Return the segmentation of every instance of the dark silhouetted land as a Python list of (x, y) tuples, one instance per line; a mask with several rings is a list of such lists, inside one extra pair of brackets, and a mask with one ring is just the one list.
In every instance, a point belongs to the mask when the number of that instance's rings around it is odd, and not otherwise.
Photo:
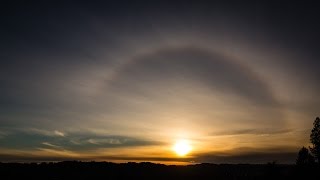
[(2, 180), (11, 179), (44, 179), (48, 180), (71, 179), (88, 179), (92, 180), (97, 179), (177, 179), (251, 179), (292, 179), (312, 177), (315, 179), (319, 179), (319, 166), (300, 167), (295, 165), (282, 165), (274, 163), (270, 163), (257, 165), (249, 164), (201, 164), (181, 166), (156, 164), (146, 162), (142, 163), (123, 163), (119, 164), (107, 162), (90, 162), (64, 161), (66, 162), (50, 163), (0, 163), (0, 177)]

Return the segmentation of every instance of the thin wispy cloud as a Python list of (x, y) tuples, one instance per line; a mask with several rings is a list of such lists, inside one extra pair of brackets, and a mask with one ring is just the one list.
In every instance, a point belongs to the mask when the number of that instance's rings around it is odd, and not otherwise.
[(65, 136), (65, 133), (61, 132), (62, 131), (55, 130), (54, 133), (55, 135), (63, 137)]
[(210, 135), (215, 136), (228, 136), (245, 135), (258, 135), (262, 136), (267, 135), (279, 135), (283, 134), (292, 133), (296, 132), (296, 130), (290, 129), (270, 129), (266, 128), (266, 129), (239, 129), (231, 131), (224, 131), (211, 133)]
[(52, 144), (48, 142), (42, 142), (44, 143), (40, 143), (46, 146), (53, 147), (51, 148), (63, 149), (63, 147)]

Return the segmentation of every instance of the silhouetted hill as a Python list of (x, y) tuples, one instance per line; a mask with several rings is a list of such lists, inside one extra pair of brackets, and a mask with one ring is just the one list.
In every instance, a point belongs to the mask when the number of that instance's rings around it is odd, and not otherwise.
[(139, 163), (123, 163), (119, 164), (107, 162), (91, 162), (65, 161), (64, 162), (52, 163), (0, 163), (0, 177), (2, 180), (11, 179), (44, 179), (48, 180), (73, 179), (104, 179), (102, 180), (111, 179), (229, 179), (281, 179), (295, 179), (300, 176), (304, 178), (314, 176), (318, 176), (318, 167), (300, 167), (293, 165), (279, 165), (271, 163), (258, 165), (246, 164), (240, 164), (236, 165), (232, 164), (201, 164), (181, 166), (157, 164), (147, 162)]

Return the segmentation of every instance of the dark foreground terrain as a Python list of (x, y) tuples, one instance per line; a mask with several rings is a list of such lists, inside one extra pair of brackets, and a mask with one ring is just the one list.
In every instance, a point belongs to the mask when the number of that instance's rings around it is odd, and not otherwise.
[(68, 162), (50, 163), (0, 163), (0, 179), (41, 179), (48, 180), (71, 179), (92, 179), (90, 180), (99, 179), (182, 179), (256, 179), (297, 179), (306, 178), (319, 179), (320, 169), (316, 166), (300, 167), (293, 165), (279, 165), (270, 163), (268, 164), (258, 165), (240, 164), (236, 165), (226, 164), (202, 164), (183, 166), (169, 166), (160, 164), (146, 163), (126, 163), (120, 164), (105, 162), (88, 162), (66, 161)]

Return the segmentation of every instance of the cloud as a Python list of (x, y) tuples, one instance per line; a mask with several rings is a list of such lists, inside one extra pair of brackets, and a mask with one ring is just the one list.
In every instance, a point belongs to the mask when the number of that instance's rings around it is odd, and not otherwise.
[(37, 153), (45, 157), (45, 156), (58, 157), (56, 156), (60, 157), (59, 156), (70, 158), (71, 157), (77, 157), (80, 155), (72, 151), (64, 149), (59, 149), (43, 148), (38, 148), (36, 149), (40, 151), (38, 152)]
[[(29, 155), (26, 154), (22, 155), (16, 155), (4, 154), (0, 154), (0, 161), (5, 162), (37, 162), (56, 161), (62, 161), (73, 160), (78, 159), (72, 156), (55, 156), (41, 155), (43, 156)], [(80, 157), (79, 159), (80, 160)]]
[(84, 150), (102, 148), (116, 148), (120, 147), (124, 148), (129, 147), (149, 146), (158, 145), (163, 145), (164, 143), (158, 141), (154, 141), (141, 138), (132, 137), (126, 136), (116, 136), (108, 135), (110, 136), (103, 135), (99, 136), (95, 135), (69, 135), (68, 140), (69, 138), (69, 143), (64, 143), (66, 148), (67, 147), (76, 150)]
[(3, 138), (9, 134), (9, 132), (0, 130), (0, 138)]
[(65, 135), (66, 134), (62, 132), (57, 130), (50, 130), (34, 128), (22, 128), (18, 129), (14, 129), (19, 132), (19, 131), (30, 134), (36, 134), (46, 136), (53, 137), (57, 136), (55, 137), (64, 137)]
[(110, 138), (106, 138), (108, 139), (89, 139), (88, 142), (92, 144), (98, 145), (105, 144), (112, 144), (119, 145), (124, 143), (122, 142), (118, 139)]
[(265, 128), (263, 129), (241, 129), (226, 131), (215, 132), (210, 134), (212, 136), (225, 136), (242, 135), (262, 135), (260, 136), (267, 135), (272, 135), (283, 134), (295, 132), (294, 130), (290, 129), (271, 129)]
[(63, 147), (52, 144), (48, 142), (43, 142), (42, 144), (50, 147), (59, 149), (63, 149)]
[(166, 162), (182, 162), (186, 163), (191, 162), (195, 159), (193, 158), (186, 158), (168, 157), (155, 157), (149, 156), (151, 157), (132, 156), (95, 156), (94, 159), (110, 161), (114, 160), (131, 161), (141, 161), (148, 162), (153, 161)]
[(55, 135), (63, 137), (65, 136), (65, 133), (61, 132), (62, 131), (55, 130), (54, 133)]
[(9, 135), (5, 138), (0, 138), (0, 142), (4, 148), (8, 148), (26, 150), (37, 149), (41, 145), (56, 149), (62, 149), (82, 152), (86, 150), (95, 150), (99, 148), (115, 148), (120, 147), (124, 148), (129, 147), (150, 146), (163, 144), (162, 142), (154, 141), (146, 139), (134, 137), (127, 136), (107, 135), (103, 135), (91, 134), (90, 132), (74, 133), (69, 133), (68, 136), (61, 136), (62, 134), (60, 132), (56, 134), (56, 131), (48, 131), (44, 130), (32, 129), (32, 131), (17, 131)]

